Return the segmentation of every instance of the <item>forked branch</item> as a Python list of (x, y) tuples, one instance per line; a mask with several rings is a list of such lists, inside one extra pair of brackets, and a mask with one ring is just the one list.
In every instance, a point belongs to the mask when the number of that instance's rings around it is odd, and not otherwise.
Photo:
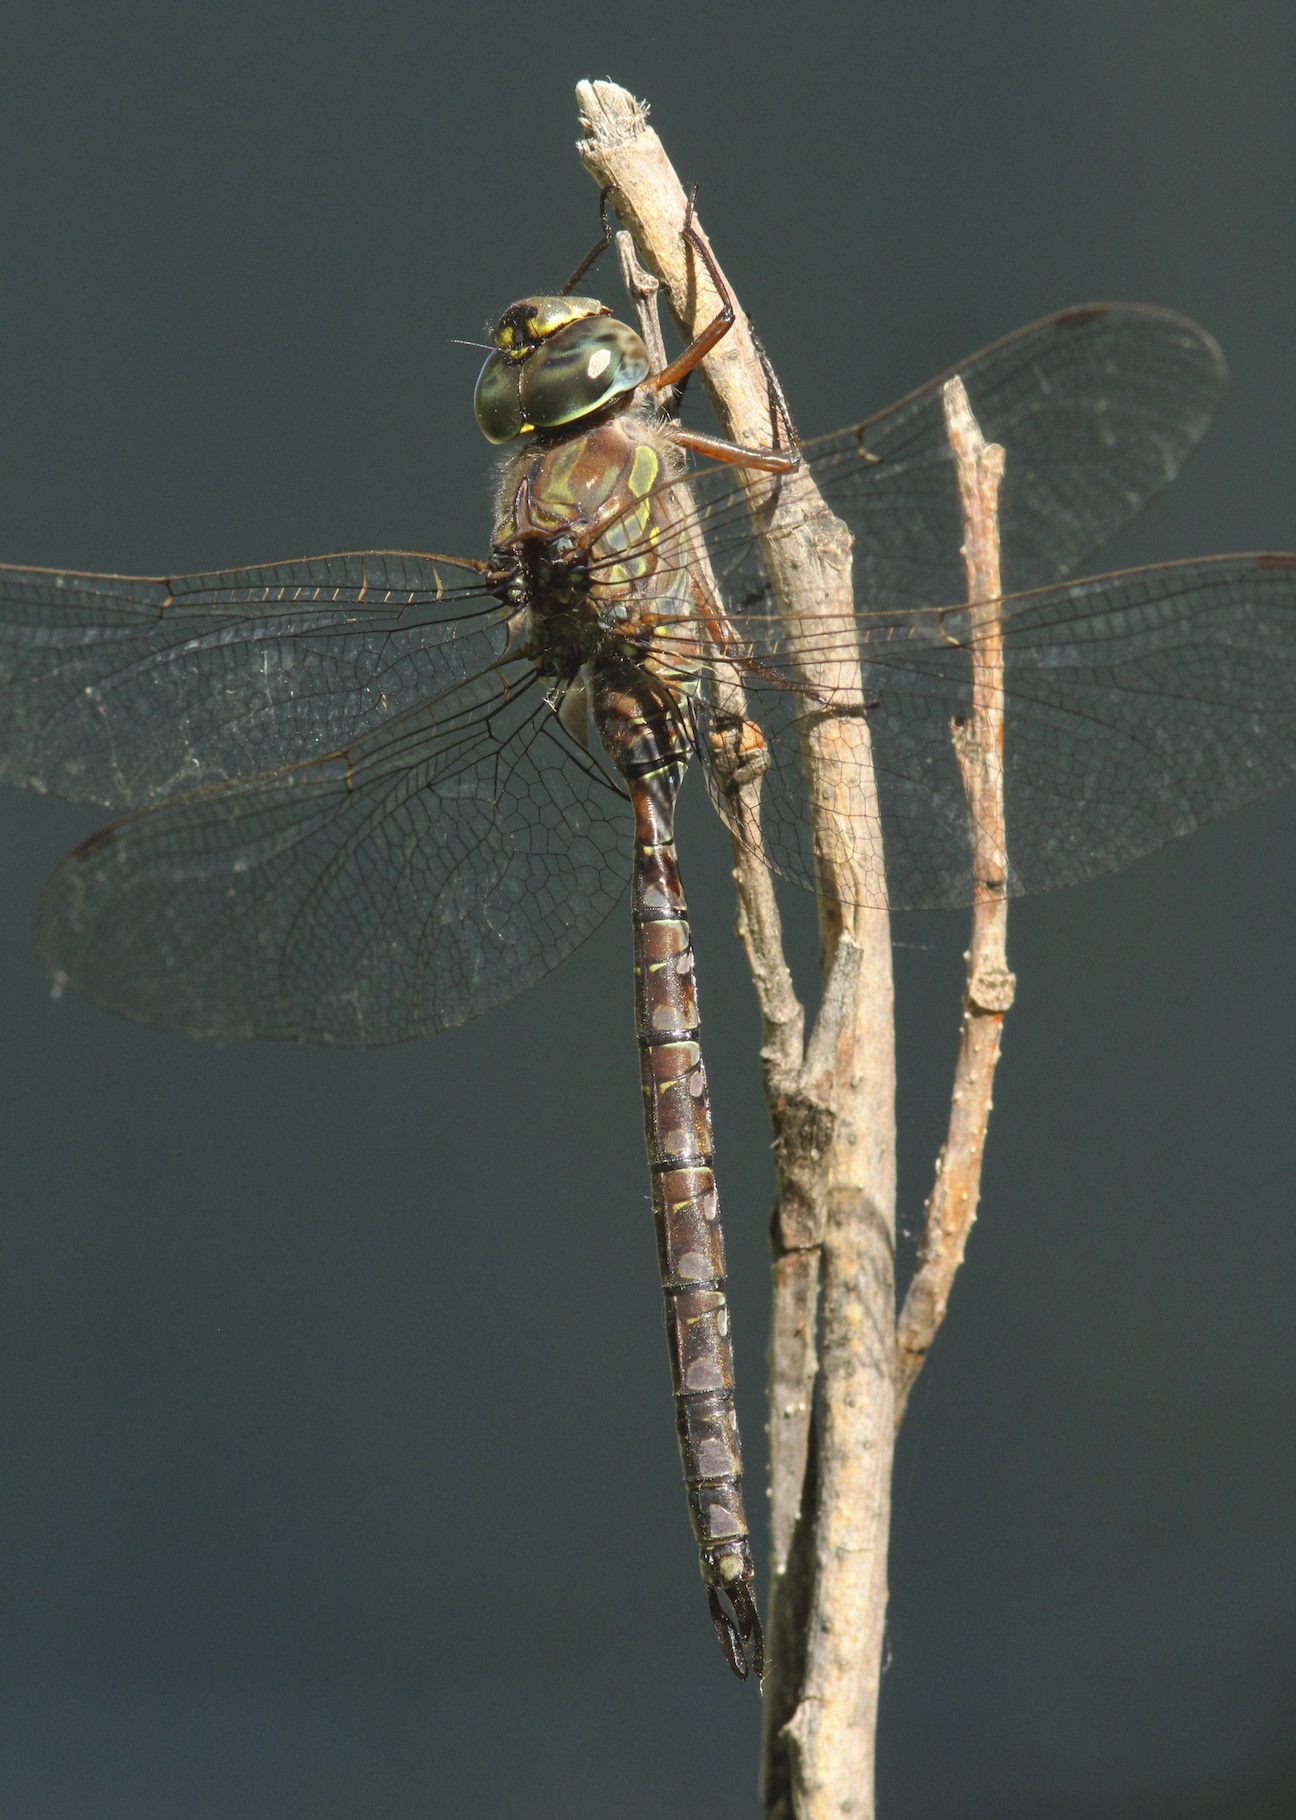
[(1003, 447), (985, 443), (960, 378), (945, 383), (944, 402), (948, 437), (957, 467), (964, 528), (963, 551), (968, 589), (973, 703), (968, 721), (950, 727), (968, 808), (973, 866), (973, 909), (963, 1016), (947, 1140), (937, 1161), (934, 1184), (927, 1202), (918, 1264), (897, 1323), (896, 1420), (900, 1420), (910, 1390), (942, 1322), (978, 1204), (983, 1155), (1004, 1016), (1013, 1001), (1015, 982), (1006, 961), (1008, 859), (1004, 798), (1004, 688), (998, 500), (1005, 459)]
[[(776, 1160), (770, 1419), (773, 1563), (762, 1788), (767, 1814), (781, 1820), (867, 1820), (873, 1811), (874, 1732), (884, 1612), (892, 1432), (942, 1318), (975, 1212), (1001, 1027), (1015, 987), (1005, 959), (1008, 873), (1004, 794), (1004, 686), (998, 508), (1004, 451), (984, 442), (960, 380), (945, 386), (946, 422), (962, 503), (972, 681), (971, 713), (949, 729), (964, 785), (971, 836), (973, 910), (964, 1011), (948, 1134), (927, 1206), (920, 1260), (897, 1327), (894, 1312), (894, 1076), (890, 944), (868, 715), (817, 716), (804, 732), (803, 756), (818, 871), (824, 993), (814, 1031), (803, 1046), (804, 1017), (783, 952), (780, 919), (761, 831), (761, 781), (768, 761), (735, 667), (718, 665), (716, 768), (729, 795), (740, 933), (762, 1010), (762, 1061)], [(662, 294), (686, 343), (717, 314), (724, 279), (709, 248), (697, 259), (685, 236), (686, 195), (640, 105), (617, 85), (580, 83), (581, 156), (631, 233), (617, 235), (621, 265), (656, 372), (668, 370), (656, 305)], [(851, 613), (849, 540), (803, 470), (777, 480), (756, 472), (743, 477), (799, 679), (837, 702), (864, 705), (859, 662), (816, 657), (815, 619), (847, 624)], [(749, 447), (769, 440), (772, 377), (735, 302), (735, 323), (702, 362), (702, 376), (728, 437)], [(716, 591), (700, 534), (691, 553), (700, 588)]]

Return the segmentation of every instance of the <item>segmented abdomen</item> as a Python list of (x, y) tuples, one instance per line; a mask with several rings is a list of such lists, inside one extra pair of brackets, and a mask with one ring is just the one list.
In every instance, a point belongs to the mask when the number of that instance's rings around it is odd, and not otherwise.
[[(762, 1640), (752, 1592), (754, 1570), (742, 1497), (742, 1460), (734, 1400), (733, 1356), (725, 1287), (725, 1259), (713, 1165), (713, 1136), (700, 1033), (691, 938), (673, 838), (674, 804), (689, 752), (678, 715), (642, 672), (625, 687), (596, 689), (595, 710), (605, 745), (629, 787), (636, 818), (633, 900), (636, 1029), (640, 1056), (645, 1128), (679, 1439), (690, 1513), (714, 1624), (734, 1672), (762, 1671)], [(719, 1593), (727, 1595), (733, 1616), (720, 1604)]]
[(741, 1491), (742, 1467), (734, 1405), (732, 1349), (724, 1285), (725, 1259), (713, 1168), (713, 1140), (697, 1008), (691, 942), (672, 849), (657, 848), (644, 852), (634, 907), (637, 1034), (640, 1052), (646, 1138), (680, 1442), (692, 1519), (700, 1549), (717, 1549), (747, 1535)]

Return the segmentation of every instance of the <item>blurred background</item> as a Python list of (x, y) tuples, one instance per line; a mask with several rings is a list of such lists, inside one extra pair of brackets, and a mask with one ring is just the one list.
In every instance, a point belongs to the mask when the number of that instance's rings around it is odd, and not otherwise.
[[(758, 1698), (726, 1673), (706, 1619), (678, 1479), (640, 1132), (625, 913), (526, 998), (438, 1041), (368, 1055), (189, 1046), (49, 995), (27, 935), (42, 881), (94, 813), (6, 793), (0, 817), (0, 1811), (10, 1820), (754, 1815)], [(1057, 306), (1109, 297), (1159, 300), (1199, 318), (1225, 346), (1233, 381), (1216, 429), (1181, 481), (1110, 551), (1111, 565), (1227, 549), (1296, 547), (1296, 12), (1283, 0), (778, 6), (330, 4), (45, 4), (0, 16), (0, 553), (6, 561), (160, 573), (358, 546), (485, 551), (491, 459), (472, 422), (473, 338), (515, 296), (559, 283), (596, 234), (595, 191), (574, 157), (576, 79), (609, 74), (652, 102), (654, 119), (779, 370), (806, 435), (863, 416), (987, 341)], [(899, 1446), (879, 1779), (884, 1820), (1260, 1820), (1296, 1813), (1296, 1019), (1296, 799), (1268, 802), (1096, 887), (1014, 908), (1009, 942), (1020, 985), (995, 1099), (980, 1224)], [(760, 1515), (769, 1161), (752, 994), (734, 938), (725, 844), (695, 781), (683, 831), (720, 1150), (752, 1505)], [(963, 918), (898, 921), (903, 1223), (910, 1246), (942, 1133), (958, 1022)], [(813, 992), (812, 907), (789, 906), (802, 985)]]

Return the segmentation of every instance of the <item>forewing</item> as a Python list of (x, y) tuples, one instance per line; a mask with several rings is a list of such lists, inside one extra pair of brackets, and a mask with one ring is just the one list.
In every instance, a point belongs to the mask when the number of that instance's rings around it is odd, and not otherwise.
[(623, 799), (565, 738), (528, 665), (515, 662), (468, 679), (450, 694), (326, 758), (193, 794), (127, 817), (80, 846), (54, 874), (40, 909), (36, 942), (53, 976), (127, 1016), (199, 1038), (274, 1037), (361, 1047), (403, 1040), (465, 1021), (525, 989), (570, 953), (606, 916), (628, 878), (630, 825)]
[[(1296, 781), (1296, 556), (1228, 556), (1126, 572), (1009, 598), (1003, 602), (1005, 770), (1008, 883), (1012, 895), (1045, 891), (1116, 870), (1179, 835)], [(878, 620), (863, 646), (862, 691), (879, 799), (888, 902), (897, 909), (949, 908), (971, 901), (972, 876), (968, 813), (953, 739), (972, 711), (969, 613), (961, 608)], [(801, 737), (811, 717), (832, 707), (757, 681), (752, 706), (777, 759), (764, 779), (763, 822), (773, 864), (800, 882), (813, 883), (813, 853), (800, 801), (779, 783), (798, 772)], [(878, 825), (861, 815), (857, 825), (861, 860), (874, 848)], [(830, 652), (835, 634), (828, 629), (819, 654)]]
[(165, 581), (0, 567), (0, 780), (119, 809), (137, 807), (205, 785), (325, 755), (472, 674), (503, 651), (507, 637), (503, 610), (469, 566), (421, 555), (370, 552), (316, 558)]
[[(1004, 591), (1036, 589), (1063, 577), (1110, 539), (1151, 497), (1172, 480), (1207, 428), (1222, 394), (1227, 371), (1218, 345), (1198, 325), (1172, 312), (1143, 305), (1095, 305), (1060, 312), (993, 344), (872, 419), (803, 444), (803, 455), (821, 493), (853, 534), (855, 610), (862, 613), (947, 603), (963, 597), (962, 523), (955, 467), (946, 432), (942, 393), (945, 380), (960, 375), (985, 439), (1006, 448), (1006, 469), (1000, 500)], [(751, 536), (741, 477), (732, 469), (691, 475), (689, 482), (728, 606), (759, 649), (774, 609), (764, 565)]]
[(1207, 428), (1222, 395), (1227, 371), (1218, 345), (1190, 320), (1165, 310), (1115, 304), (1064, 311), (988, 348), (858, 429), (823, 439), (814, 453), (815, 476), (831, 507), (845, 518), (855, 537), (857, 610), (947, 602), (963, 595), (962, 524), (956, 475), (947, 435), (942, 394), (945, 380), (960, 373), (984, 438), (1006, 448), (1006, 469), (1000, 497), (1003, 584), (1007, 593), (1039, 588), (1063, 577), (1110, 539), (1152, 497), (1173, 479)]
[[(1099, 547), (1175, 474), (1206, 428), (1222, 391), (1226, 371), (1218, 347), (1200, 328), (1174, 313), (1135, 304), (1069, 309), (997, 343), (871, 420), (804, 445), (803, 454), (821, 494), (852, 531), (855, 619), (791, 624), (778, 610), (745, 505), (740, 475), (711, 472), (688, 479), (735, 638), (721, 650), (746, 661), (750, 711), (765, 731), (772, 763), (762, 786), (766, 838), (773, 863), (799, 882), (814, 886), (809, 813), (802, 773), (802, 730), (821, 703), (761, 684), (762, 674), (800, 683), (823, 668), (864, 669), (866, 702), (879, 675), (887, 678), (883, 706), (869, 710), (890, 842), (887, 865), (892, 903), (965, 902), (968, 893), (966, 813), (948, 730), (950, 718), (967, 712), (967, 653), (949, 645), (947, 604), (965, 599), (962, 513), (942, 398), (945, 379), (959, 373), (985, 438), (1005, 447), (1006, 473), (1000, 497), (1002, 570), (1006, 590), (1033, 590), (1057, 580)], [(805, 521), (791, 505), (796, 482), (771, 498), (763, 524), (798, 533)], [(701, 625), (673, 634), (701, 657), (714, 637)]]

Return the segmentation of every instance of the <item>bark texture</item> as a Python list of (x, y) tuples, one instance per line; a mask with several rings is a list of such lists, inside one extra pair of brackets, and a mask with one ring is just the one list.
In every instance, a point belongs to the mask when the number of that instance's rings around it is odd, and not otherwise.
[(1006, 959), (1008, 845), (1004, 804), (1004, 668), (1000, 607), (1001, 590), (998, 497), (1006, 461), (1002, 446), (985, 443), (960, 379), (947, 381), (944, 398), (947, 432), (958, 470), (964, 530), (963, 550), (968, 590), (973, 682), (971, 715), (966, 725), (951, 728), (968, 806), (973, 848), (974, 897), (963, 1016), (947, 1139), (936, 1165), (935, 1180), (927, 1202), (918, 1264), (896, 1326), (896, 1422), (943, 1319), (978, 1205), (983, 1155), (1004, 1018), (1016, 987)]

